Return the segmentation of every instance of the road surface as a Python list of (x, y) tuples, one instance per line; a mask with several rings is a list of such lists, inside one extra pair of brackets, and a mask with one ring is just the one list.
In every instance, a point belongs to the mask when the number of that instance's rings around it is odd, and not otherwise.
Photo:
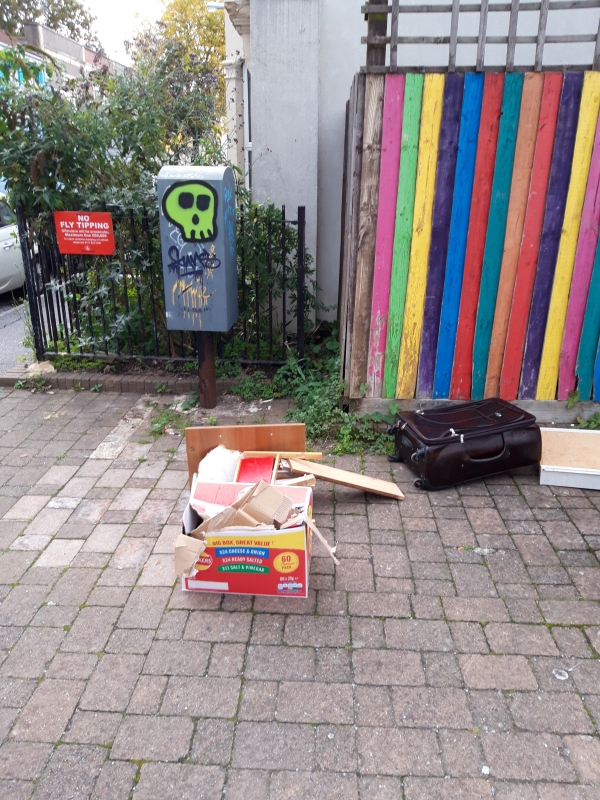
[(16, 363), (17, 357), (24, 356), (31, 358), (31, 350), (24, 347), (22, 343), (26, 334), (23, 301), (22, 294), (10, 293), (0, 294), (0, 374), (3, 374)]

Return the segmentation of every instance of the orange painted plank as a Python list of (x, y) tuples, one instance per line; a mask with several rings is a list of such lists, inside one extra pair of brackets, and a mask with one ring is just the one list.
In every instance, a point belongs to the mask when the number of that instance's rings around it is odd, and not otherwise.
[(498, 397), (501, 372), (507, 334), (525, 218), (536, 142), (544, 80), (543, 73), (529, 73), (525, 75), (523, 90), (507, 219), (506, 232), (488, 359), (484, 397)]
[(544, 84), (528, 200), (519, 255), (504, 355), (499, 386), (499, 396), (506, 400), (513, 400), (517, 398), (529, 312), (536, 270), (546, 199), (563, 78), (561, 73), (545, 73)]
[(482, 268), (492, 188), (504, 82), (504, 75), (500, 73), (487, 73), (485, 79), (481, 118), (478, 140), (475, 172), (460, 308), (450, 394), (451, 399), (469, 399), (471, 391), (473, 347)]

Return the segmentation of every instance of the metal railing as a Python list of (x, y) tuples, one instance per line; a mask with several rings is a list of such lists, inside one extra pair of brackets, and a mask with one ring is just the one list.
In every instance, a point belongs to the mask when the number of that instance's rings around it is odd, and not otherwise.
[[(34, 348), (38, 360), (61, 354), (84, 359), (141, 359), (147, 361), (194, 361), (197, 356), (195, 335), (191, 332), (167, 331), (164, 309), (164, 289), (157, 215), (145, 212), (112, 213), (116, 250), (113, 256), (63, 255), (59, 252), (52, 215), (29, 216), (17, 210), (19, 236), (24, 266)], [(216, 334), (217, 357), (246, 364), (279, 365), (284, 363), (290, 351), (303, 358), (306, 305), (305, 208), (299, 207), (297, 219), (287, 219), (284, 205), (274, 221), (262, 219), (259, 210), (238, 209), (238, 280), (239, 318), (230, 332)], [(255, 235), (247, 236), (250, 226)]]

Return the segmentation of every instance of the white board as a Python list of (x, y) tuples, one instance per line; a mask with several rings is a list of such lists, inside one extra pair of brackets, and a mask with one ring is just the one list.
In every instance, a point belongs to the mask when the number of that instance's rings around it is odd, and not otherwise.
[(600, 431), (595, 431), (575, 429), (541, 428), (542, 438), (542, 455), (540, 467), (540, 484), (545, 485), (600, 490)]

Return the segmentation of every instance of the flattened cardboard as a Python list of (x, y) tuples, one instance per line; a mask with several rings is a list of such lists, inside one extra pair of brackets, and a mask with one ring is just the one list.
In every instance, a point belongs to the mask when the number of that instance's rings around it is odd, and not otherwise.
[(188, 575), (198, 560), (199, 556), (202, 554), (206, 547), (205, 541), (182, 533), (175, 539), (175, 558), (174, 565), (177, 576), (181, 576)]

